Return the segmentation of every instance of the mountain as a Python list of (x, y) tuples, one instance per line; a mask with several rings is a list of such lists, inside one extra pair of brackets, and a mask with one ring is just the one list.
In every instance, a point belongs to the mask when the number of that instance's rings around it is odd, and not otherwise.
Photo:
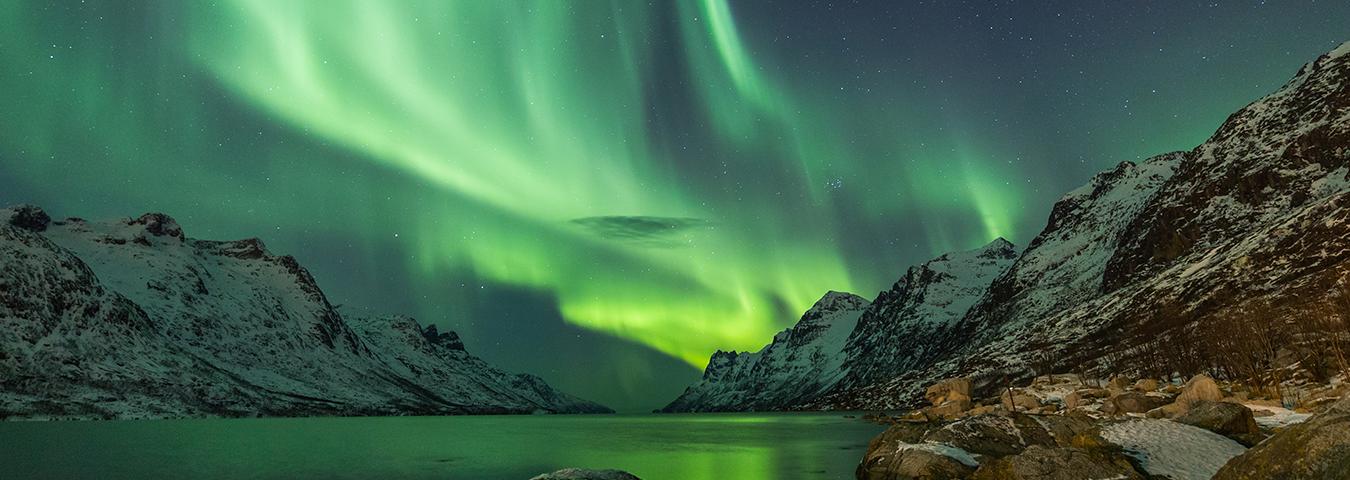
[(924, 340), (936, 336), (957, 322), (993, 278), (1005, 270), (1016, 256), (1014, 245), (1000, 238), (979, 249), (947, 254), (913, 267), (889, 291), (881, 292), (872, 303), (855, 295), (831, 292), (815, 304), (794, 327), (779, 333), (768, 346), (756, 353), (715, 352), (700, 382), (688, 388), (681, 396), (661, 410), (668, 412), (774, 410), (808, 402), (841, 385), (859, 384), (878, 379), (888, 379), (911, 364), (922, 351)]
[(713, 354), (701, 380), (661, 410), (667, 412), (750, 411), (776, 408), (814, 398), (837, 380), (844, 358), (842, 346), (868, 304), (866, 299), (853, 294), (830, 291), (815, 303), (794, 326), (775, 335), (771, 343), (757, 352), (717, 352)]
[(328, 300), (311, 275), (293, 257), (272, 255), (258, 239), (223, 242), (190, 239), (173, 219), (160, 213), (100, 223), (75, 218), (54, 222), (39, 207), (21, 206), (0, 210), (0, 417), (152, 418), (215, 415), (224, 416), (379, 415), (562, 412), (609, 412), (605, 407), (558, 392), (534, 376), (508, 374), (467, 353), (454, 332), (443, 333), (405, 317), (367, 317), (340, 313)]
[(1297, 329), (1299, 312), (1317, 308), (1333, 291), (1350, 285), (1350, 42), (1304, 66), (1284, 87), (1232, 114), (1208, 140), (1190, 151), (1164, 154), (1138, 164), (1124, 162), (1065, 195), (1054, 206), (1046, 226), (1003, 272), (983, 276), (984, 286), (966, 285), (971, 303), (905, 314), (904, 299), (915, 270), (870, 304), (847, 341), (840, 380), (815, 398), (765, 409), (882, 409), (915, 406), (924, 388), (947, 376), (970, 376), (983, 391), (1046, 371), (1126, 372), (1153, 369), (1162, 375), (1215, 352), (1214, 336), (1241, 336), (1250, 328)]

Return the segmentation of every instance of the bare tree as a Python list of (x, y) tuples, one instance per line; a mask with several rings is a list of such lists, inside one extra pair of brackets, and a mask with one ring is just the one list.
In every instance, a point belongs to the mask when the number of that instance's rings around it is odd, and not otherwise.
[(1330, 354), (1335, 360), (1343, 378), (1350, 380), (1350, 286), (1339, 294), (1333, 297), (1329, 303), (1310, 312), (1305, 328), (1306, 333), (1310, 334), (1309, 342)]

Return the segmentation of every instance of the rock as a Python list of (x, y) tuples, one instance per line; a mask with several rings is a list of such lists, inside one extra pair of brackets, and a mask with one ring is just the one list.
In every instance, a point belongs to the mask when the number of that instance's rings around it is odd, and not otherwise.
[(639, 478), (627, 472), (609, 469), (605, 470), (594, 470), (574, 468), (567, 468), (550, 473), (542, 474), (534, 477), (529, 480), (640, 480)]
[(1039, 409), (1042, 405), (1038, 398), (1034, 396), (1018, 392), (1012, 392), (1005, 390), (1000, 397), (1002, 406), (1009, 411), (1015, 411), (1019, 410), (1029, 411)]
[[(1200, 401), (1221, 402), (1225, 396), (1213, 379), (1204, 374), (1200, 374), (1195, 376), (1179, 389), (1179, 394), (1172, 403), (1147, 411), (1148, 418), (1174, 418), (1187, 412), (1192, 404)], [(1167, 392), (1166, 387), (1162, 391)]]
[(1101, 408), (1101, 412), (1113, 415), (1123, 415), (1129, 413), (1144, 413), (1166, 404), (1166, 399), (1161, 397), (1156, 397), (1141, 393), (1132, 391), (1126, 391), (1114, 395), (1105, 401)]
[(1203, 400), (1217, 402), (1223, 399), (1224, 395), (1214, 380), (1209, 376), (1202, 374), (1198, 374), (1188, 381), (1182, 388), (1175, 402), (1188, 409), (1192, 403)]
[(1106, 398), (1111, 395), (1109, 391), (1104, 389), (1079, 389), (1065, 396), (1063, 400), (1065, 409), (1070, 410), (1089, 405), (1091, 399), (1102, 398)]
[(1047, 431), (1057, 446), (1069, 446), (1082, 447), (1089, 445), (1104, 445), (1098, 434), (1099, 429), (1094, 419), (1080, 412), (1063, 415), (1050, 415), (1037, 418), (1039, 422)]
[(1131, 387), (1132, 383), (1128, 378), (1121, 376), (1115, 376), (1110, 379), (1107, 385), (1107, 389), (1113, 392), (1119, 392), (1127, 390)]
[(971, 478), (975, 480), (1070, 480), (1093, 479), (1145, 479), (1131, 465), (1126, 459), (1105, 449), (1092, 449), (1068, 447), (1049, 447), (1034, 445), (1029, 447), (1022, 453), (983, 462)]
[(1064, 406), (1066, 410), (1071, 410), (1083, 405), (1085, 400), (1078, 391), (1075, 391), (1070, 393), (1063, 398)]
[(1219, 480), (1285, 479), (1289, 480), (1334, 479), (1350, 478), (1350, 396), (1335, 403), (1325, 411), (1312, 417), (1305, 422), (1288, 426), (1246, 452), (1233, 458), (1222, 467), (1213, 478)]
[(950, 378), (941, 381), (929, 387), (926, 391), (924, 397), (932, 406), (938, 406), (952, 400), (958, 400), (963, 399), (970, 400), (971, 396), (971, 383), (969, 379), (965, 378)]
[(147, 213), (136, 219), (127, 223), (130, 225), (144, 225), (147, 232), (156, 236), (168, 236), (182, 240), (184, 237), (183, 231), (177, 222), (171, 217), (162, 213)]
[(926, 408), (925, 412), (930, 418), (953, 419), (961, 417), (967, 411), (971, 409), (972, 405), (972, 401), (967, 397), (944, 401), (941, 405)]
[(1175, 418), (1175, 421), (1205, 429), (1231, 438), (1247, 447), (1251, 447), (1260, 441), (1263, 437), (1255, 420), (1252, 411), (1245, 406), (1233, 403), (1202, 401), (1193, 403), (1187, 412)]
[(973, 408), (965, 413), (969, 416), (984, 415), (995, 413), (997, 407), (993, 405), (981, 405)]
[(869, 443), (868, 450), (855, 472), (858, 479), (927, 478), (964, 478), (974, 471), (974, 467), (965, 465), (954, 459), (937, 453), (936, 449), (908, 448), (908, 447), (925, 444), (924, 437), (932, 431), (941, 427), (938, 423), (903, 422), (892, 425)]
[(893, 449), (900, 444), (912, 444), (921, 443), (924, 436), (934, 429), (938, 428), (942, 425), (935, 422), (931, 423), (925, 422), (900, 422), (892, 425), (869, 442), (869, 451), (880, 449)]
[(1160, 385), (1157, 379), (1140, 379), (1134, 383), (1133, 389), (1140, 392), (1153, 392), (1158, 390)]
[(6, 214), (10, 215), (7, 221), (10, 225), (23, 229), (35, 232), (40, 232), (45, 231), (51, 222), (50, 216), (41, 208), (33, 205), (24, 204), (20, 205), (16, 205), (0, 211), (0, 215)]
[(955, 446), (973, 454), (997, 457), (1018, 453), (1030, 445), (1056, 446), (1055, 438), (1033, 417), (1019, 413), (1010, 413), (1003, 415), (990, 415), (972, 416), (930, 431), (923, 436), (923, 442), (938, 443)]
[(968, 478), (975, 468), (940, 452), (943, 447), (938, 445), (923, 444), (910, 445), (905, 448), (898, 447), (894, 450), (886, 451), (869, 451), (855, 471), (856, 478), (860, 480), (889, 480), (912, 479), (935, 480), (961, 479)]

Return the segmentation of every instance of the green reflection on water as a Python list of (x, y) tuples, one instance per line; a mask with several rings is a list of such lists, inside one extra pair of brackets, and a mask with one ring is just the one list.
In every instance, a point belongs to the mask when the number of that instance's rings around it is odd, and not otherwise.
[(27, 423), (0, 423), (0, 476), (22, 478), (386, 478), (521, 479), (563, 467), (616, 468), (627, 470), (645, 479), (849, 479), (870, 438), (882, 428), (838, 415), (804, 414), (711, 414), (689, 415), (343, 418)]

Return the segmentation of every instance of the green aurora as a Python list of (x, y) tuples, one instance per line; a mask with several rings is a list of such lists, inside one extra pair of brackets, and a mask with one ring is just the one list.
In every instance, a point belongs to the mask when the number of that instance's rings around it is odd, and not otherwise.
[[(1033, 92), (992, 77), (1008, 60), (950, 57), (935, 47), (900, 42), (902, 34), (834, 32), (828, 24), (797, 33), (767, 7), (714, 0), (645, 3), (624, 1), (312, 1), (228, 0), (217, 2), (118, 2), (84, 7), (13, 0), (0, 5), (0, 156), (1, 200), (39, 202), (59, 215), (112, 216), (157, 209), (179, 217), (193, 237), (263, 237), (277, 252), (297, 254), (338, 302), (415, 315), (474, 334), (474, 324), (491, 320), (457, 307), (487, 285), (542, 292), (570, 324), (650, 347), (701, 369), (714, 349), (756, 350), (829, 289), (869, 294), (894, 282), (906, 265), (952, 249), (975, 247), (1001, 236), (1023, 244), (1040, 228), (1053, 198), (1115, 162), (1196, 145), (1228, 111), (1288, 76), (1306, 54), (1289, 55), (1286, 63), (1248, 65), (1226, 57), (1220, 69), (1263, 74), (1258, 78), (1184, 83), (1173, 76), (1200, 77), (1213, 70), (1187, 63), (1194, 52), (1164, 54), (1139, 73), (1127, 64), (1079, 63), (1080, 78), (1060, 81), (1047, 73)], [(869, 43), (836, 55), (792, 47), (826, 38)], [(1072, 90), (1050, 119), (1029, 106)], [(1194, 87), (1149, 95), (1138, 85), (1174, 82)], [(980, 66), (993, 87), (956, 73), (961, 65)], [(1115, 78), (1108, 93), (1084, 86)], [(1308, 41), (1309, 53), (1326, 46)]]

